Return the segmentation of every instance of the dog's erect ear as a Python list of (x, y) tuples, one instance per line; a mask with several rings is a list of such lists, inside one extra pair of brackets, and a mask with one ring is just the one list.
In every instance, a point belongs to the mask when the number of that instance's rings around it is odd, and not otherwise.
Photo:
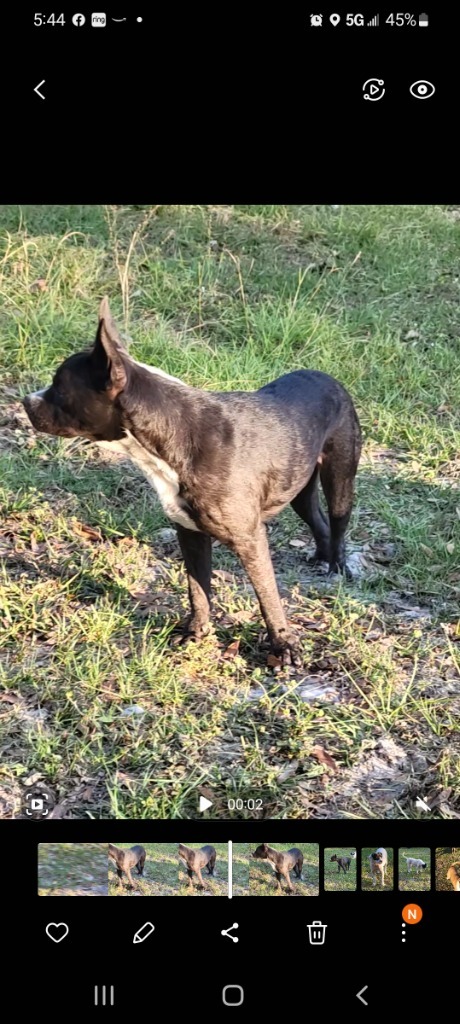
[(109, 381), (108, 392), (111, 398), (115, 399), (125, 388), (127, 380), (127, 374), (125, 361), (126, 353), (120, 335), (111, 315), (108, 298), (104, 297), (101, 303), (99, 311), (99, 322), (93, 354), (98, 361), (102, 360), (108, 369)]

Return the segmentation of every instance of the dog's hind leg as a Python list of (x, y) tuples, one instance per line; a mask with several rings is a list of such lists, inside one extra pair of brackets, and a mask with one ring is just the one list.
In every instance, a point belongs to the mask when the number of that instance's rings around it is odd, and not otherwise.
[(117, 867), (118, 884), (121, 888), (123, 884), (122, 879), (123, 872), (122, 869), (118, 868)]
[(189, 597), (191, 608), (191, 616), (187, 619), (184, 630), (185, 637), (195, 638), (199, 639), (206, 634), (209, 624), (212, 559), (211, 539), (208, 535), (187, 529), (176, 523), (179, 542), (187, 573)]
[(193, 887), (193, 870), (189, 868), (187, 868), (187, 873), (189, 880), (189, 885), (192, 889)]
[(291, 501), (291, 506), (298, 515), (309, 527), (316, 543), (316, 553), (308, 559), (310, 565), (319, 562), (330, 562), (330, 528), (328, 520), (319, 503), (318, 484), (319, 466), (317, 465), (308, 483), (298, 495)]
[(286, 618), (279, 595), (270, 554), (265, 526), (260, 523), (251, 536), (247, 536), (242, 540), (236, 539), (231, 545), (238, 555), (248, 575), (256, 593), (267, 628), (273, 652), (281, 661), (283, 666), (292, 664), (298, 667), (302, 665), (301, 655), (294, 637), (290, 634)]
[(329, 570), (332, 574), (343, 572), (346, 577), (351, 578), (351, 572), (346, 568), (345, 553), (345, 533), (350, 519), (353, 502), (354, 481), (358, 464), (361, 446), (359, 428), (356, 423), (355, 433), (344, 440), (334, 438), (326, 445), (320, 470), (320, 477), (327, 503), (330, 523), (331, 543)]

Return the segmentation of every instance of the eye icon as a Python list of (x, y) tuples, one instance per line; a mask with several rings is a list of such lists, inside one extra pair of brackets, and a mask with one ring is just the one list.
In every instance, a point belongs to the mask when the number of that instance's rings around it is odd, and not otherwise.
[(410, 93), (414, 98), (425, 99), (432, 97), (435, 91), (435, 86), (431, 83), (425, 80), (421, 80), (414, 83), (410, 86)]

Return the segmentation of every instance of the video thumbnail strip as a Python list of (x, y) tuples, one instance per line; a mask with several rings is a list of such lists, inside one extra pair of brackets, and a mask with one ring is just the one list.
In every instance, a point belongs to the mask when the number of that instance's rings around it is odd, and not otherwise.
[(41, 843), (38, 848), (38, 896), (77, 896), (194, 896), (209, 895), (230, 898), (245, 896), (317, 896), (321, 893), (348, 892), (398, 892), (460, 891), (460, 847), (444, 847), (433, 850), (429, 847), (371, 848), (321, 847), (315, 843), (279, 844), (234, 843), (230, 841), (225, 843), (204, 844), (152, 843), (128, 845), (99, 843)]

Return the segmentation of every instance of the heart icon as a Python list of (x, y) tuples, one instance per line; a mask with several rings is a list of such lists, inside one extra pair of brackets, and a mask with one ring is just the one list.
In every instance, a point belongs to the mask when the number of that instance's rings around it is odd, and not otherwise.
[(51, 940), (56, 943), (60, 943), (64, 939), (65, 939), (69, 932), (69, 926), (65, 923), (56, 923), (52, 922), (54, 923), (49, 923), (46, 927), (46, 933)]

